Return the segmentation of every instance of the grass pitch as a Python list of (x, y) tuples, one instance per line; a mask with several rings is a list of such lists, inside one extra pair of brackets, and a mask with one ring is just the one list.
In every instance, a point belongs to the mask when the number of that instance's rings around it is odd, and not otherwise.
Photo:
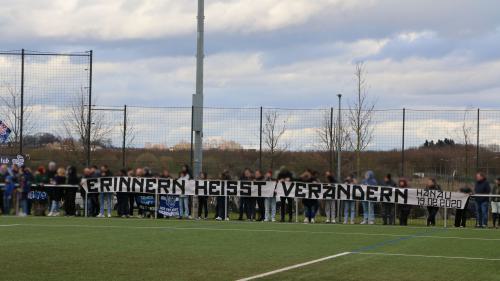
[(184, 221), (157, 219), (119, 219), (27, 217), (0, 217), (0, 280), (235, 280), (246, 278), (329, 256), (347, 252), (345, 255), (266, 276), (258, 280), (500, 280), (500, 230), (453, 229), (418, 227), (305, 224), (246, 222)]

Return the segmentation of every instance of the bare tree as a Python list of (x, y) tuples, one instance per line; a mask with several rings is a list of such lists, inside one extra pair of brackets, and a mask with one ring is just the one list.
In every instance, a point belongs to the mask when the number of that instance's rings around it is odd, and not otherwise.
[[(5, 95), (0, 95), (0, 115), (3, 119), (2, 121), (11, 129), (11, 133), (9, 137), (9, 143), (14, 144), (20, 144), (21, 126), (21, 96), (20, 92), (13, 87), (9, 85), (1, 85), (5, 90)], [(23, 134), (26, 135), (30, 133), (33, 128), (33, 124), (31, 124), (31, 118), (32, 110), (31, 106), (27, 106), (25, 103), (23, 111)]]
[[(67, 145), (71, 146), (72, 150), (82, 152), (85, 156), (88, 150), (87, 144), (89, 136), (88, 135), (88, 126), (91, 125), (90, 136), (91, 151), (96, 149), (97, 146), (107, 143), (109, 139), (108, 137), (113, 128), (104, 122), (104, 117), (101, 111), (91, 110), (91, 124), (88, 123), (88, 111), (89, 109), (87, 99), (87, 91), (82, 87), (80, 95), (76, 96), (73, 104), (69, 109), (66, 117), (63, 122), (65, 132), (69, 141)], [(82, 159), (81, 154), (78, 159)]]
[(286, 150), (288, 146), (282, 143), (282, 138), (285, 133), (287, 129), (288, 118), (283, 119), (281, 122), (277, 111), (270, 111), (265, 113), (265, 118), (263, 132), (264, 143), (269, 151), (270, 163), (270, 169), (273, 169), (277, 158)]
[(360, 155), (361, 151), (365, 150), (371, 142), (373, 138), (373, 132), (372, 121), (374, 108), (375, 104), (367, 99), (367, 93), (366, 70), (363, 62), (358, 62), (355, 67), (356, 95), (357, 96), (355, 100), (350, 106), (348, 119), (351, 130), (350, 145), (355, 150), (356, 164), (356, 170), (358, 177), (360, 174)]
[(464, 144), (464, 155), (465, 175), (467, 176), (469, 173), (469, 156), (471, 140), (471, 136), (473, 129), (472, 124), (470, 124), (470, 120), (468, 118), (469, 110), (465, 110), (461, 127), (461, 133)]
[(318, 149), (326, 151), (337, 150), (340, 144), (341, 149), (345, 147), (349, 140), (349, 133), (343, 126), (339, 127), (341, 132), (339, 134), (338, 121), (338, 117), (334, 114), (333, 118), (331, 117), (331, 113), (325, 110), (321, 123), (321, 127), (317, 128), (316, 132), (318, 139)]

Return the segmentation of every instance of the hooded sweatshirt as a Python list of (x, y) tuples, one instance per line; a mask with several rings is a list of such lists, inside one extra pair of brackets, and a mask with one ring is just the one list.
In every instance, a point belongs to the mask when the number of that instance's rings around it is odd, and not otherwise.
[(365, 178), (362, 182), (362, 184), (367, 185), (376, 185), (378, 184), (374, 174), (373, 171), (370, 170), (365, 173)]

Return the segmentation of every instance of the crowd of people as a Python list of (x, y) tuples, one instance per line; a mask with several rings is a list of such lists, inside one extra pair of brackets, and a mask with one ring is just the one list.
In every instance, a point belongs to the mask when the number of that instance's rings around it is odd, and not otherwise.
[[(33, 172), (29, 167), (13, 165), (9, 167), (5, 165), (0, 166), (0, 182), (4, 183), (0, 190), (2, 199), (0, 208), (4, 215), (11, 215), (14, 208), (16, 216), (34, 215), (39, 216), (60, 216), (62, 210), (65, 216), (85, 215), (98, 218), (112, 217), (115, 209), (117, 216), (124, 218), (134, 216), (134, 209), (137, 209), (137, 216), (142, 217), (155, 215), (144, 201), (149, 195), (129, 193), (90, 193), (85, 197), (84, 190), (79, 187), (82, 178), (91, 178), (120, 176), (175, 178), (184, 180), (193, 179), (189, 165), (183, 165), (176, 176), (172, 176), (167, 169), (157, 174), (147, 167), (117, 171), (115, 175), (106, 165), (85, 167), (80, 177), (75, 166), (57, 167), (56, 162), (49, 162), (47, 168), (40, 166)], [(338, 218), (343, 218), (343, 224), (355, 224), (359, 207), (363, 210), (360, 224), (375, 224), (375, 209), (380, 210), (383, 225), (394, 225), (399, 218), (399, 225), (407, 226), (412, 206), (403, 204), (362, 202), (360, 207), (354, 200), (328, 200), (302, 199), (300, 203), (303, 207), (304, 223), (315, 223), (318, 213), (325, 213), (325, 223), (336, 223)], [(239, 220), (276, 222), (277, 205), (279, 206), (281, 222), (292, 222), (294, 206), (296, 202), (293, 198), (283, 197), (279, 198), (245, 197), (236, 198), (196, 196), (197, 208), (195, 219), (209, 219), (209, 205), (215, 205), (215, 220), (228, 220), (230, 210), (238, 210)], [(366, 171), (363, 178), (359, 180), (353, 173), (340, 182), (328, 171), (322, 175), (318, 172), (308, 169), (297, 175), (283, 167), (278, 172), (255, 170), (246, 167), (238, 178), (234, 176), (227, 170), (212, 178), (223, 180), (231, 179), (269, 181), (299, 181), (307, 183), (319, 182), (376, 185), (404, 188), (409, 188), (409, 180), (400, 177), (396, 183), (390, 174), (386, 174), (380, 183), (372, 171)], [(476, 218), (476, 227), (487, 227), (488, 223), (489, 207), (491, 207), (494, 228), (500, 224), (500, 197), (479, 196), (474, 198)], [(500, 194), (500, 178), (497, 178), (492, 189), (485, 175), (478, 171), (474, 188), (462, 187), (459, 192), (478, 195)], [(192, 219), (193, 196), (184, 195), (178, 196), (168, 195), (178, 202), (177, 219)], [(467, 216), (467, 208), (455, 210), (455, 227), (466, 227)], [(435, 226), (439, 207), (427, 207), (427, 226)], [(442, 190), (435, 178), (428, 178), (424, 187), (428, 190)], [(84, 206), (76, 206), (77, 193), (88, 200)], [(201, 172), (196, 179), (209, 179), (207, 172)], [(160, 213), (159, 217), (170, 218)], [(336, 213), (343, 210), (343, 216)]]

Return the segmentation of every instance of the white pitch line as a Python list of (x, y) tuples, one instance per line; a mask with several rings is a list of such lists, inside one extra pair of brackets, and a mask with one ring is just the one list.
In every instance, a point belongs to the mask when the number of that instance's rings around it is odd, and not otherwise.
[(495, 261), (500, 261), (500, 258), (493, 258), (473, 257), (452, 256), (446, 256), (428, 255), (408, 254), (389, 253), (371, 252), (361, 252), (359, 253), (353, 252), (353, 254), (370, 255), (392, 256), (412, 257), (431, 258), (436, 258), (455, 259), (474, 260)]
[(0, 225), (0, 227), (4, 227), (17, 226), (21, 224), (7, 224), (5, 225)]
[[(186, 227), (164, 226), (143, 226), (97, 225), (64, 224), (59, 225), (57, 224), (14, 224), (8, 226), (26, 226), (49, 227), (70, 227), (93, 228), (110, 228), (133, 229), (154, 229), (177, 230), (189, 230), (212, 231), (230, 231), (253, 232), (285, 233), (321, 234), (332, 235), (350, 235), (369, 236), (392, 237), (406, 237), (414, 234), (396, 234), (374, 233), (352, 232), (339, 232), (317, 231), (289, 230), (263, 229), (222, 228), (204, 227)], [(414, 237), (417, 238), (444, 239), (466, 240), (489, 241), (500, 241), (500, 238), (485, 238), (467, 237), (445, 236), (419, 235)]]
[(264, 277), (278, 273), (290, 270), (320, 262), (351, 254), (351, 252), (345, 252), (329, 256), (314, 260), (294, 265), (286, 267), (272, 271), (248, 277), (236, 280), (238, 281), (245, 281), (252, 280)]

